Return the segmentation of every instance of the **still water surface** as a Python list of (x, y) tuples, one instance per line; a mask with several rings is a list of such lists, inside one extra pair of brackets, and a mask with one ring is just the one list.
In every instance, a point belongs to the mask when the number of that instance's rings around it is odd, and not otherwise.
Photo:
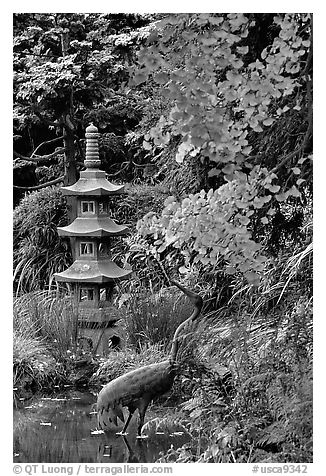
[[(188, 435), (172, 430), (163, 433), (151, 431), (147, 439), (136, 439), (136, 424), (137, 418), (133, 417), (132, 423), (128, 429), (127, 438), (116, 434), (119, 429), (103, 433), (97, 433), (96, 414), (92, 407), (96, 401), (96, 396), (88, 392), (69, 391), (71, 392), (58, 393), (50, 397), (35, 396), (28, 400), (16, 400), (14, 412), (14, 453), (13, 462), (18, 463), (119, 463), (128, 462), (151, 463), (156, 461), (160, 456), (161, 451), (165, 453), (171, 446), (177, 448), (189, 440)], [(169, 409), (158, 405), (150, 407), (147, 412), (145, 421), (168, 415)]]

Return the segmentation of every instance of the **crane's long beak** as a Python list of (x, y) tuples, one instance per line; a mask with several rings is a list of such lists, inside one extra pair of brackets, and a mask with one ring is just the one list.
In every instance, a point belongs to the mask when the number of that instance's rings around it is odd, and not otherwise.
[(197, 294), (192, 291), (189, 290), (177, 282), (173, 280), (171, 280), (171, 283), (178, 287), (179, 289), (185, 293), (185, 294), (190, 300), (194, 305), (194, 306), (200, 310), (201, 309), (203, 305), (203, 301), (200, 295)]

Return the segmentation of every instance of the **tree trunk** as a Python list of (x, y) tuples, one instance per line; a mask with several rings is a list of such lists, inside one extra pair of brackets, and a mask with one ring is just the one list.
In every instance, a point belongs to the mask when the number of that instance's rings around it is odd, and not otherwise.
[[(77, 180), (76, 153), (74, 139), (74, 133), (73, 129), (67, 125), (63, 129), (63, 140), (65, 149), (64, 160), (64, 172), (65, 176), (64, 181), (64, 185), (67, 186), (74, 184)], [(73, 222), (77, 216), (77, 202), (76, 198), (71, 196), (66, 196), (67, 205), (68, 224)], [(71, 237), (70, 242), (73, 259), (75, 259), (75, 239)], [(69, 119), (69, 116), (66, 117)]]
[(65, 150), (64, 166), (65, 180), (65, 186), (74, 184), (77, 180), (76, 154), (74, 139), (74, 133), (72, 129), (68, 126), (64, 126), (63, 135), (63, 139)]

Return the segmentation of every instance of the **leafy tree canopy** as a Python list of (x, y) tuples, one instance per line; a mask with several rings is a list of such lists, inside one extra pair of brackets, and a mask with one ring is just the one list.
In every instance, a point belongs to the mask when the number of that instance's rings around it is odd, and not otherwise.
[[(63, 175), (57, 174), (55, 183), (63, 180), (67, 183), (73, 183), (77, 178), (77, 162), (83, 160), (83, 148), (80, 140), (88, 123), (94, 121), (103, 131), (123, 135), (140, 121), (141, 113), (141, 102), (138, 95), (126, 94), (126, 85), (129, 79), (129, 67), (133, 60), (135, 53), (149, 33), (153, 17), (149, 15), (127, 14), (65, 14), (61, 13), (45, 14), (28, 14), (14, 14), (14, 105), (15, 163), (25, 161), (43, 165), (51, 165), (51, 160), (57, 157), (61, 158)], [(44, 144), (45, 148), (40, 156), (39, 148)], [(53, 146), (60, 145), (60, 141), (64, 145), (53, 150)]]
[[(265, 259), (260, 252), (260, 242), (273, 226), (273, 218), (282, 208), (300, 201), (306, 201), (310, 194), (311, 180), (312, 94), (312, 24), (310, 14), (288, 14), (272, 15), (269, 21), (268, 38), (264, 38), (266, 45), (261, 52), (253, 42), (254, 32), (262, 17), (257, 14), (174, 14), (163, 19), (149, 37), (147, 47), (141, 49), (138, 56), (140, 65), (135, 75), (134, 83), (141, 84), (151, 79), (160, 85), (163, 97), (167, 99), (169, 107), (144, 137), (144, 147), (150, 151), (165, 149), (175, 137), (179, 142), (175, 157), (177, 162), (192, 161), (204, 163), (207, 176), (205, 189), (184, 199), (181, 203), (175, 198), (168, 199), (160, 217), (149, 214), (138, 224), (141, 235), (153, 237), (154, 251), (159, 253), (176, 248), (181, 249), (187, 266), (197, 262), (203, 265), (220, 266), (228, 273), (244, 272), (247, 279), (254, 284), (258, 283)], [(293, 122), (297, 124), (295, 132), (284, 129), (284, 119), (287, 124)], [(266, 143), (265, 150), (260, 150), (260, 145)], [(275, 139), (275, 133), (282, 136)], [(277, 153), (271, 149), (277, 147)]]
[[(149, 23), (150, 17), (142, 17), (138, 15), (82, 14), (15, 14), (14, 31), (14, 60), (15, 124), (18, 129), (31, 122), (38, 122), (43, 117), (59, 123), (59, 116), (67, 112), (67, 104), (74, 108), (72, 121), (80, 120), (85, 121), (85, 117), (92, 107), (96, 107), (115, 93), (128, 78), (128, 66), (133, 56), (133, 47), (141, 42), (148, 34), (144, 25)], [(130, 30), (138, 27), (137, 31)]]

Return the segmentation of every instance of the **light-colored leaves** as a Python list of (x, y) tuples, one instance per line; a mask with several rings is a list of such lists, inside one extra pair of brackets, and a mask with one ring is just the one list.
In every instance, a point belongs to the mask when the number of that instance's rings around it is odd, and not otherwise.
[[(264, 257), (260, 253), (260, 245), (252, 239), (250, 230), (251, 222), (251, 217), (264, 208), (271, 199), (271, 195), (259, 195), (258, 190), (264, 191), (260, 184), (265, 180), (275, 179), (266, 170), (255, 166), (248, 176), (238, 171), (234, 172), (234, 179), (216, 190), (209, 190), (206, 194), (203, 190), (199, 193), (190, 195), (179, 202), (173, 197), (167, 198), (161, 217), (149, 214), (137, 223), (138, 232), (143, 236), (151, 236), (155, 238), (158, 252), (168, 252), (175, 247), (184, 257), (184, 264), (179, 268), (179, 272), (184, 274), (188, 272), (188, 267), (192, 262), (215, 267), (220, 265), (221, 257), (228, 263), (223, 270), (227, 274), (243, 273), (252, 285), (257, 285), (259, 281), (259, 275), (264, 269)], [(262, 216), (261, 224), (269, 224), (268, 218)], [(270, 217), (273, 212), (269, 211)]]
[[(161, 22), (163, 43), (157, 41), (141, 52), (140, 59), (141, 65), (140, 74), (153, 73), (154, 80), (160, 84), (168, 84), (162, 92), (171, 102), (171, 113), (169, 117), (171, 135), (181, 135), (182, 143), (176, 154), (176, 160), (181, 164), (188, 156), (199, 160), (203, 155), (213, 162), (210, 178), (222, 172), (228, 181), (233, 179), (235, 154), (249, 155), (250, 151), (247, 136), (249, 132), (262, 133), (291, 108), (288, 102), (284, 104), (283, 98), (290, 96), (302, 86), (296, 75), (302, 66), (302, 57), (307, 54), (310, 44), (310, 40), (303, 40), (304, 32), (309, 34), (309, 17), (302, 14), (299, 19), (298, 14), (281, 14), (273, 19), (280, 31), (271, 44), (261, 53), (261, 60), (257, 60), (244, 67), (243, 56), (249, 52), (249, 47), (244, 42), (254, 25), (246, 15), (238, 13), (217, 16), (201, 13), (172, 15)], [(155, 145), (163, 146), (169, 143), (170, 138), (162, 135), (160, 123), (157, 128), (152, 128), (150, 135)], [(293, 109), (300, 110), (299, 100), (295, 101)], [(271, 193), (277, 193), (276, 185), (272, 185)], [(225, 167), (215, 167), (214, 163), (223, 163)], [(303, 22), (300, 33), (298, 27), (301, 17)], [(190, 144), (197, 150), (195, 154), (191, 148)], [(191, 51), (191, 56), (187, 55), (187, 51)], [(278, 101), (280, 105), (274, 111)]]
[[(167, 84), (163, 89), (164, 96), (171, 102), (171, 109), (164, 122), (160, 119), (157, 127), (153, 127), (145, 140), (160, 147), (168, 144), (173, 136), (182, 137), (175, 155), (177, 161), (208, 159), (212, 165), (207, 175), (211, 178), (223, 175), (226, 183), (217, 190), (191, 195), (180, 203), (171, 199), (164, 208), (161, 217), (145, 217), (138, 225), (139, 232), (144, 236), (151, 235), (156, 241), (157, 249), (161, 252), (176, 248), (184, 258), (184, 264), (179, 271), (186, 273), (189, 265), (196, 263), (209, 267), (219, 267), (222, 260), (225, 274), (243, 273), (251, 284), (257, 285), (264, 265), (260, 259), (260, 246), (251, 238), (251, 226), (258, 220), (262, 227), (268, 225), (276, 210), (275, 203), (301, 197), (298, 188), (294, 185), (288, 191), (275, 174), (255, 166), (255, 162), (250, 160), (251, 146), (248, 139), (253, 131), (258, 135), (264, 132), (287, 113), (294, 113), (301, 108), (300, 94), (294, 98), (304, 82), (297, 74), (304, 65), (302, 60), (311, 43), (302, 41), (305, 34), (309, 34), (309, 16), (303, 16), (299, 33), (300, 14), (281, 14), (274, 19), (278, 32), (273, 41), (262, 53), (261, 58), (244, 66), (243, 56), (250, 52), (245, 40), (254, 25), (245, 14), (232, 13), (218, 16), (213, 14), (178, 14), (163, 20), (162, 37), (164, 41), (164, 49), (158, 40), (142, 54), (141, 66), (151, 73), (160, 85)], [(300, 162), (291, 169), (294, 176), (301, 175)], [(149, 61), (153, 54), (154, 47), (159, 59), (155, 64)], [(303, 183), (298, 177), (297, 186)]]
[(301, 194), (298, 189), (294, 186), (293, 185), (289, 191), (288, 190), (289, 195), (293, 196), (294, 197), (301, 197)]
[(265, 126), (269, 126), (273, 124), (274, 120), (273, 118), (268, 118), (264, 120), (263, 123)]
[(299, 175), (301, 172), (300, 168), (296, 167), (293, 167), (292, 170), (295, 175)]

